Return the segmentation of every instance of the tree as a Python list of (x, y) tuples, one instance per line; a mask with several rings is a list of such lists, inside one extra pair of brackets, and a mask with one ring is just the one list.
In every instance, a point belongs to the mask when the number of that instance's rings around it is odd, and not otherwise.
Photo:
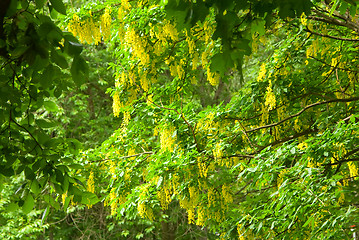
[[(22, 208), (23, 213), (26, 214), (33, 210), (36, 200), (41, 199), (56, 209), (60, 209), (60, 205), (57, 200), (59, 194), (71, 194), (74, 202), (93, 203), (99, 201), (93, 193), (86, 192), (80, 178), (72, 176), (71, 170), (80, 167), (74, 163), (75, 156), (81, 148), (81, 144), (78, 140), (59, 136), (55, 130), (59, 123), (54, 117), (60, 109), (55, 100), (73, 84), (81, 85), (87, 77), (88, 73), (87, 63), (81, 55), (82, 46), (72, 34), (62, 31), (53, 20), (59, 14), (66, 14), (65, 4), (58, 0), (51, 0), (45, 5), (45, 1), (14, 1), (2, 1), (0, 16), (0, 45), (1, 65), (0, 82), (1, 86), (0, 125), (0, 143), (1, 148), (0, 157), (1, 188), (5, 187), (10, 189), (9, 184), (21, 181), (16, 189), (16, 194), (12, 193), (10, 203), (7, 199), (1, 209), (15, 209), (14, 203)], [(70, 70), (74, 83), (69, 80), (69, 61), (72, 61)], [(43, 220), (49, 212), (48, 207), (43, 214)], [(65, 204), (69, 204), (70, 198)]]
[[(111, 171), (97, 174), (102, 180), (104, 176), (111, 177), (108, 201), (113, 213), (132, 219), (136, 214), (153, 222), (166, 222), (166, 216), (178, 206), (186, 210), (189, 223), (205, 227), (214, 233), (219, 231), (224, 238), (259, 236), (263, 238), (350, 238), (350, 226), (355, 224), (357, 216), (356, 201), (357, 168), (356, 164), (357, 140), (356, 106), (358, 99), (355, 93), (356, 73), (348, 64), (357, 61), (352, 49), (355, 44), (355, 5), (339, 1), (333, 3), (304, 1), (297, 3), (280, 1), (263, 6), (263, 0), (237, 4), (229, 1), (224, 7), (215, 1), (187, 4), (183, 2), (170, 2), (164, 7), (147, 5), (140, 1), (135, 3), (123, 3), (114, 11), (118, 17), (112, 23), (116, 32), (113, 36), (118, 61), (113, 64), (117, 82), (113, 92), (114, 114), (124, 116), (123, 126), (97, 150), (86, 155), (97, 167), (106, 166)], [(244, 84), (228, 103), (204, 107), (195, 91), (197, 80), (204, 76), (213, 87), (214, 98), (220, 82), (230, 83), (231, 73), (227, 69), (242, 65), (244, 55), (248, 55), (257, 48), (266, 57), (253, 69), (260, 72), (252, 79), (244, 75)], [(69, 26), (77, 25), (75, 17)]]
[[(83, 44), (106, 44), (116, 59), (111, 65), (114, 72), (115, 85), (110, 91), (113, 98), (113, 114), (123, 120), (122, 125), (100, 147), (83, 151), (79, 157), (83, 176), (87, 176), (87, 193), (73, 197), (74, 201), (90, 205), (97, 202), (94, 192), (109, 206), (113, 216), (117, 216), (124, 237), (164, 239), (199, 237), (233, 239), (269, 238), (296, 239), (314, 238), (350, 239), (357, 225), (357, 167), (358, 139), (357, 106), (359, 98), (356, 93), (357, 77), (356, 65), (358, 60), (355, 49), (357, 40), (358, 28), (355, 2), (343, 1), (212, 1), (178, 1), (126, 1), (85, 5), (66, 16), (67, 29)], [(78, 54), (73, 61), (71, 71), (75, 81), (79, 81), (86, 68)], [(67, 204), (78, 189), (74, 183), (65, 196)], [(71, 39), (68, 46), (81, 46)], [(67, 192), (61, 188), (57, 194)], [(182, 221), (185, 214), (188, 224)]]

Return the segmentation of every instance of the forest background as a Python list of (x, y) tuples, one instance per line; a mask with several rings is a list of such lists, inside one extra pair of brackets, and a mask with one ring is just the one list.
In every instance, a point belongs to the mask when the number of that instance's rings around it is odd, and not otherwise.
[(0, 191), (0, 239), (352, 239), (358, 229), (358, 93), (358, 44), (359, 24), (357, 3), (351, 0), (251, 0), (161, 1), (155, 0), (123, 1), (39, 0), (3, 0), (0, 4)]

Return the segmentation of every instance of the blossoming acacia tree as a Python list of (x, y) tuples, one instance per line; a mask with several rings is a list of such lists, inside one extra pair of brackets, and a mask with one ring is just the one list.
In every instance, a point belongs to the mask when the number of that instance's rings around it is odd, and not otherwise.
[[(116, 72), (116, 85), (112, 90), (114, 115), (123, 118), (123, 125), (101, 147), (84, 153), (83, 163), (91, 163), (92, 169), (89, 181), (89, 190), (97, 192), (96, 181), (105, 176), (110, 180), (106, 204), (110, 206), (113, 215), (132, 219), (138, 216), (152, 222), (170, 222), (166, 217), (178, 206), (186, 211), (188, 222), (221, 234), (223, 238), (300, 238), (350, 238), (350, 226), (356, 225), (358, 215), (356, 202), (358, 137), (357, 110), (357, 56), (354, 50), (357, 42), (358, 26), (355, 4), (344, 1), (298, 1), (276, 1), (268, 3), (262, 1), (224, 2), (215, 1), (190, 3), (179, 1), (161, 5), (152, 5), (146, 1), (123, 2), (119, 4), (103, 6), (97, 13), (84, 9), (69, 20), (69, 29), (83, 41), (97, 43), (100, 38), (96, 31), (90, 35), (88, 28), (108, 29), (104, 37), (112, 40), (108, 42), (118, 60), (111, 65)], [(222, 96), (224, 89), (238, 86), (229, 101)], [(244, 67), (253, 71), (242, 71), (243, 56), (248, 56)], [(241, 87), (235, 84), (242, 79), (233, 73), (244, 74)], [(206, 104), (204, 93), (215, 99)], [(101, 18), (101, 24), (95, 25), (95, 17)], [(253, 62), (259, 67), (250, 67)]]

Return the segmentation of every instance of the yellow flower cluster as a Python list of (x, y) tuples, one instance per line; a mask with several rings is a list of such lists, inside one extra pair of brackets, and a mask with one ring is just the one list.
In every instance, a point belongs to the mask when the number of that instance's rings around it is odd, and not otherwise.
[(152, 208), (146, 206), (146, 205), (143, 201), (138, 204), (137, 209), (139, 214), (142, 218), (146, 218), (150, 220), (151, 221), (155, 220), (154, 219), (154, 216)]
[(208, 200), (208, 208), (212, 207), (210, 206), (215, 206), (216, 195), (215, 192), (214, 188), (210, 187), (208, 190), (207, 194)]
[(164, 34), (164, 35), (169, 37), (172, 41), (178, 41), (179, 37), (178, 36), (178, 32), (174, 24), (171, 24), (171, 22), (167, 20), (165, 20), (164, 23), (164, 25), (162, 29), (163, 30), (162, 34)]
[(269, 86), (267, 87), (267, 91), (265, 95), (265, 106), (268, 107), (268, 110), (273, 110), (271, 109), (275, 108), (276, 104), (276, 100), (275, 93), (274, 95), (272, 88), (272, 84), (270, 80), (269, 82)]
[(298, 144), (297, 147), (297, 148), (301, 150), (305, 150), (308, 146), (306, 142), (302, 142)]
[[(120, 96), (118, 91), (115, 92), (113, 96), (113, 102), (112, 106), (113, 110), (113, 113), (115, 117), (118, 117), (121, 112), (122, 112), (124, 107), (131, 106), (133, 102), (137, 99), (137, 90), (132, 88), (128, 90), (128, 93), (127, 102), (123, 103), (120, 100)], [(130, 112), (126, 111), (128, 112), (124, 112), (123, 121), (124, 119), (124, 126), (126, 126), (128, 124), (131, 117), (130, 114)]]
[(62, 204), (65, 204), (65, 201), (67, 197), (67, 191), (61, 195)]
[(104, 41), (106, 41), (110, 40), (111, 34), (111, 20), (110, 9), (106, 7), (105, 12), (100, 18), (101, 30), (103, 37)]
[(168, 150), (168, 151), (172, 152), (174, 149), (176, 140), (175, 127), (166, 125), (161, 130), (160, 134), (160, 138), (161, 150), (164, 151)]
[(208, 19), (208, 20), (205, 21), (203, 27), (204, 35), (203, 37), (205, 44), (209, 44), (212, 40), (212, 36), (215, 30), (215, 24), (214, 24), (215, 22)]
[(205, 215), (205, 210), (203, 207), (199, 206), (198, 205), (200, 201), (199, 196), (200, 196), (199, 189), (194, 186), (190, 186), (188, 190), (190, 195), (189, 198), (185, 196), (179, 199), (180, 207), (186, 209), (188, 216), (188, 220), (189, 224), (194, 223), (195, 223), (195, 210), (197, 207), (197, 212), (198, 214), (196, 224), (198, 225), (202, 225), (204, 224), (206, 213)]
[(179, 200), (180, 206), (180, 207), (185, 209), (187, 210), (188, 218), (188, 222), (189, 224), (194, 223), (195, 216), (194, 211), (195, 211), (193, 206), (191, 205), (191, 201), (189, 200), (185, 197)]
[(160, 191), (157, 192), (157, 196), (160, 202), (161, 206), (162, 209), (164, 210), (168, 209), (168, 206), (172, 199), (171, 198), (171, 191), (168, 187), (164, 186), (165, 187), (162, 187)]
[(287, 171), (288, 171), (287, 169), (283, 169), (279, 174), (277, 180), (277, 187), (280, 188), (280, 186), (281, 186), (283, 182), (283, 178)]
[(185, 28), (186, 43), (187, 41), (189, 52), (189, 54), (193, 55), (193, 53), (194, 55), (196, 51), (195, 47), (196, 49), (195, 43), (193, 39), (193, 36), (192, 38), (186, 29)]
[(190, 188), (189, 186), (190, 202), (190, 203), (192, 207), (196, 207), (198, 205), (199, 199), (199, 192), (196, 187), (192, 186)]
[(313, 160), (312, 158), (308, 157), (308, 161), (307, 166), (309, 168), (315, 168), (317, 165)]
[(142, 88), (146, 93), (149, 90), (150, 82), (148, 78), (147, 77), (147, 73), (145, 72), (140, 71), (140, 70), (139, 68), (140, 83)]
[(307, 48), (306, 53), (306, 57), (308, 58), (312, 57), (316, 57), (319, 49), (319, 42), (318, 40), (314, 40), (311, 45)]
[(113, 179), (117, 178), (116, 177), (116, 166), (114, 162), (115, 161), (109, 160), (108, 162), (110, 166), (109, 165), (109, 169)]
[(338, 204), (340, 205), (344, 203), (345, 199), (345, 197), (342, 185), (340, 182), (338, 182), (336, 183), (340, 186), (339, 189), (341, 193), (339, 198), (338, 200)]
[(200, 177), (202, 177), (206, 178), (207, 176), (208, 170), (207, 163), (203, 161), (201, 157), (198, 157), (197, 160), (198, 167), (199, 171)]
[(211, 72), (211, 70), (208, 66), (207, 71), (207, 79), (212, 86), (217, 86), (219, 84), (219, 80), (220, 78), (219, 74), (215, 72)]
[(221, 147), (221, 143), (219, 141), (219, 144), (218, 142), (213, 150), (213, 155), (214, 157), (220, 164), (222, 167), (224, 164), (224, 162), (222, 158), (223, 156), (223, 152)]
[(178, 77), (179, 79), (183, 79), (185, 75), (185, 72), (183, 68), (184, 62), (184, 61), (185, 60), (181, 59), (178, 65), (176, 62), (172, 64), (169, 66), (170, 72), (173, 77)]
[(266, 74), (266, 64), (264, 63), (262, 63), (260, 67), (260, 69), (257, 79), (257, 81), (262, 81), (264, 78)]
[(93, 171), (91, 171), (89, 177), (87, 181), (87, 191), (90, 192), (94, 193), (95, 192), (94, 181), (94, 176)]
[(178, 189), (180, 185), (180, 182), (179, 184), (180, 177), (177, 175), (172, 175), (171, 182), (171, 183), (173, 194), (178, 194)]
[(114, 188), (112, 188), (108, 197), (104, 203), (104, 206), (108, 206), (106, 205), (110, 204), (111, 211), (111, 215), (116, 215), (118, 206), (117, 203), (118, 199), (117, 198), (116, 189)]
[(347, 163), (349, 170), (350, 177), (358, 177), (358, 169), (356, 165), (355, 166), (354, 162), (350, 161), (348, 162)]
[(224, 184), (222, 187), (222, 195), (224, 202), (225, 205), (227, 205), (233, 202), (233, 197), (231, 193), (230, 188), (227, 184)]
[(294, 122), (294, 126), (293, 126), (295, 131), (298, 132), (300, 132), (301, 128), (301, 126), (299, 124), (299, 118), (296, 118)]
[(244, 233), (244, 231), (242, 229), (242, 225), (240, 224), (237, 225), (237, 230), (239, 238), (237, 239), (241, 240), (245, 240)]
[[(261, 104), (261, 114), (262, 112), (261, 119), (261, 125), (266, 125), (268, 121), (269, 117), (269, 112), (268, 108), (266, 108), (264, 104)], [(266, 130), (264, 128), (262, 132), (264, 134)]]
[(195, 212), (194, 208), (189, 208), (188, 210), (187, 208), (188, 218), (188, 223), (190, 224), (194, 223), (195, 217)]
[(101, 33), (104, 40), (109, 40), (110, 38), (111, 17), (110, 13), (110, 9), (106, 9), (104, 14), (100, 18), (100, 24), (95, 24), (91, 11), (87, 19), (81, 21), (77, 14), (74, 14), (72, 19), (69, 22), (68, 27), (67, 25), (69, 31), (79, 38), (82, 43), (86, 42), (90, 44), (94, 43), (96, 45), (101, 42)]
[(115, 92), (113, 96), (113, 103), (112, 107), (113, 109), (113, 113), (115, 117), (118, 117), (121, 111), (121, 109), (123, 106), (121, 102), (120, 101), (119, 93), (117, 92)]
[(131, 49), (134, 58), (136, 58), (140, 60), (140, 64), (142, 65), (146, 65), (150, 63), (150, 58), (148, 53), (147, 46), (146, 42), (143, 37), (140, 37), (133, 28), (128, 28), (125, 37), (125, 44), (128, 49)]
[(204, 69), (209, 68), (209, 61), (211, 54), (212, 56), (212, 50), (213, 52), (214, 45), (213, 40), (204, 52), (203, 50), (203, 52), (201, 56), (201, 60), (202, 66)]
[(153, 36), (157, 36), (155, 37), (159, 40), (159, 44), (164, 47), (165, 46), (168, 44), (168, 40), (177, 41), (179, 40), (179, 34), (174, 24), (167, 20), (165, 20), (162, 25), (153, 26), (150, 33)]
[(301, 22), (305, 27), (307, 24), (307, 18), (304, 12), (303, 12), (300, 17)]
[(200, 226), (204, 226), (204, 224), (206, 220), (207, 213), (205, 208), (201, 206), (200, 206), (198, 207), (197, 208), (197, 218), (196, 225)]
[(219, 209), (218, 211), (214, 212), (214, 220), (218, 222), (218, 223), (223, 222), (225, 218), (225, 214), (223, 210)]
[(208, 113), (205, 118), (199, 120), (199, 122), (197, 124), (196, 131), (210, 131), (213, 126), (215, 114), (214, 112), (210, 112), (212, 113)]

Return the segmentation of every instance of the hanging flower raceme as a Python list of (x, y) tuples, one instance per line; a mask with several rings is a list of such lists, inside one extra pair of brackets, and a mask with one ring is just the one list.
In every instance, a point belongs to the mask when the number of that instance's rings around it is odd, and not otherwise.
[(106, 7), (105, 12), (101, 17), (100, 19), (101, 27), (101, 31), (104, 41), (106, 41), (110, 40), (111, 34), (111, 20), (110, 9)]

